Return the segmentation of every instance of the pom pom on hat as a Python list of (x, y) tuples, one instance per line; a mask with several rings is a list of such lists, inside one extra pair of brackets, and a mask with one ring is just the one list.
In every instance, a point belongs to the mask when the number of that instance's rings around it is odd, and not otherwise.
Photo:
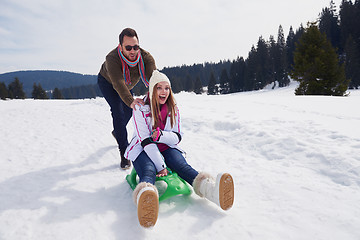
[(154, 87), (157, 83), (162, 82), (167, 82), (170, 86), (171, 88), (171, 84), (169, 79), (166, 75), (162, 73), (157, 70), (154, 70), (150, 79), (149, 84), (149, 97), (151, 98), (152, 96)]

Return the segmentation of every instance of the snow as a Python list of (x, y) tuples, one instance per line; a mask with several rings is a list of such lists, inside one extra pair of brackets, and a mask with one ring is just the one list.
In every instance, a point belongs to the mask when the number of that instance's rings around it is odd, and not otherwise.
[[(195, 169), (215, 175), (219, 172), (231, 172), (235, 182), (235, 202), (233, 208), (225, 212), (212, 203), (199, 197), (194, 192), (189, 196), (177, 196), (161, 202), (158, 222), (153, 229), (144, 229), (138, 225), (136, 207), (132, 200), (132, 191), (124, 178), (131, 170), (123, 171), (119, 169), (119, 155), (115, 141), (111, 134), (111, 118), (108, 105), (103, 98), (88, 100), (16, 100), (0, 101), (0, 239), (163, 239), (287, 239), (360, 239), (360, 112), (358, 108), (360, 101), (360, 91), (350, 91), (350, 97), (294, 96), (296, 84), (292, 83), (289, 87), (217, 96), (197, 95), (189, 93), (175, 94), (182, 114), (182, 123), (185, 134), (181, 146), (187, 153), (187, 160)], [(127, 127), (132, 137), (132, 124)]]

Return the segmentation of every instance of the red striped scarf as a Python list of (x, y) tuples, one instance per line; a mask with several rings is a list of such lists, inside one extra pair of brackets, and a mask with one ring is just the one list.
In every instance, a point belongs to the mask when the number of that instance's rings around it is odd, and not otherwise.
[(137, 64), (139, 68), (140, 77), (142, 80), (145, 86), (148, 87), (149, 85), (149, 83), (146, 77), (145, 73), (145, 69), (144, 62), (141, 55), (141, 53), (139, 50), (138, 56), (136, 60), (132, 62), (127, 59), (123, 54), (120, 49), (120, 45), (119, 43), (118, 49), (118, 53), (122, 63), (123, 73), (124, 79), (126, 84), (130, 86), (131, 82), (129, 66), (131, 67), (135, 67)]

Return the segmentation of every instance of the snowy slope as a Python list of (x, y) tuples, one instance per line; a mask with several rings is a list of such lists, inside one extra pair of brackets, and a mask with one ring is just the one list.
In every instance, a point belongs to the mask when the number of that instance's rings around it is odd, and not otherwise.
[[(140, 228), (137, 221), (136, 208), (131, 199), (132, 191), (124, 179), (128, 171), (118, 170), (119, 154), (111, 132), (111, 120), (109, 108), (104, 99), (82, 100), (24, 100), (0, 101), (0, 239), (193, 239), (272, 239), (276, 240), (303, 239), (360, 239), (360, 110), (360, 91), (352, 91), (349, 97), (294, 96), (294, 84), (286, 88), (218, 96), (197, 95), (188, 93), (181, 93), (176, 96), (182, 115), (185, 135), (182, 144), (191, 165), (199, 170), (204, 170), (213, 174), (224, 171), (230, 172), (235, 180), (235, 204), (231, 210), (224, 212), (211, 203), (193, 194), (187, 197), (179, 196), (161, 202), (158, 222), (152, 230)], [(133, 127), (129, 124), (130, 133)]]

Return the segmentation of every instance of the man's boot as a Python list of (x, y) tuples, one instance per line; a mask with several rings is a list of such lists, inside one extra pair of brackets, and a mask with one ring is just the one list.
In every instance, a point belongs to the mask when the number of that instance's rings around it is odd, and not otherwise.
[(130, 168), (131, 166), (131, 161), (125, 158), (124, 153), (125, 155), (125, 151), (121, 151), (120, 149), (121, 160), (120, 165), (121, 169), (125, 170)]

